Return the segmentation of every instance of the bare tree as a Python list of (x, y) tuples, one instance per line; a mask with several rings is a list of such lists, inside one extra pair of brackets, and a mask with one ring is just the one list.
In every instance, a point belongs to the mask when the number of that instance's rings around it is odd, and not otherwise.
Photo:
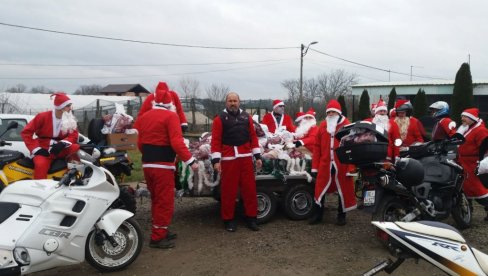
[(190, 131), (195, 129), (196, 119), (196, 106), (195, 101), (198, 97), (200, 93), (200, 85), (199, 81), (193, 78), (187, 77), (183, 77), (183, 78), (179, 80), (179, 84), (182, 90), (182, 92), (184, 96), (184, 102), (188, 103), (189, 100), (190, 104), (190, 108), (192, 113), (192, 123), (190, 127)]
[(18, 84), (14, 86), (7, 89), (6, 91), (12, 93), (25, 93), (27, 91), (27, 87), (23, 84)]
[(281, 85), (286, 89), (288, 93), (288, 97), (286, 109), (286, 113), (290, 114), (294, 114), (299, 111), (299, 81), (297, 80), (292, 79), (288, 80), (282, 81)]
[(208, 100), (209, 100), (205, 107), (206, 109), (206, 115), (211, 118), (219, 113), (219, 112), (223, 107), (225, 104), (225, 98), (226, 94), (230, 91), (229, 87), (223, 84), (211, 84), (210, 86), (205, 89), (207, 96)]
[(38, 86), (31, 88), (30, 93), (34, 93), (45, 94), (54, 93), (54, 91), (53, 90), (48, 88), (44, 86)]
[(95, 84), (91, 84), (93, 85), (83, 85), (78, 88), (74, 93), (76, 95), (99, 95), (99, 93), (102, 89), (103, 88), (101, 85)]
[(4, 114), (9, 113), (23, 113), (19, 106), (17, 96), (12, 95), (11, 92), (9, 93), (0, 93), (0, 113)]

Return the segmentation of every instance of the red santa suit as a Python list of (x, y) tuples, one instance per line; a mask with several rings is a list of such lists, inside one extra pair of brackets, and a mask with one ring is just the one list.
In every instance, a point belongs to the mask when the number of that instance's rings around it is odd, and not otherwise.
[[(26, 146), (31, 153), (35, 167), (34, 174), (34, 179), (46, 179), (51, 162), (57, 158), (63, 158), (71, 155), (77, 152), (79, 148), (78, 141), (78, 132), (76, 128), (65, 131), (62, 131), (62, 119), (57, 119), (55, 115), (55, 110), (38, 113), (24, 128), (21, 133), (22, 138), (25, 142)], [(60, 110), (73, 103), (64, 93), (56, 93), (54, 101), (55, 109)], [(60, 153), (56, 155), (52, 153), (48, 156), (37, 155), (41, 149), (51, 152), (52, 146), (60, 142), (64, 143), (65, 147)]]
[[(267, 113), (264, 115), (261, 123), (266, 125), (267, 126), (270, 133), (274, 133), (281, 128), (286, 130), (290, 132), (294, 132), (295, 131), (295, 127), (293, 124), (292, 118), (288, 115), (286, 114), (282, 114), (280, 119), (278, 122), (275, 116), (276, 115), (273, 110), (273, 112)], [(284, 103), (280, 100), (274, 100), (273, 103), (273, 109), (280, 106), (284, 105)]]
[[(188, 125), (186, 117), (180, 100), (178, 94), (174, 91), (170, 90), (165, 82), (159, 82), (158, 87), (157, 85), (156, 91), (160, 90), (164, 91), (169, 92), (173, 103), (176, 108), (176, 112), (178, 116), (180, 124), (183, 127), (187, 127)], [(143, 103), (139, 111), (138, 116), (139, 117), (146, 112), (152, 109), (154, 102), (154, 93), (153, 93), (149, 95)]]
[(234, 213), (237, 194), (239, 188), (244, 203), (245, 215), (249, 218), (256, 218), (257, 214), (257, 199), (255, 178), (253, 162), (253, 154), (258, 160), (260, 157), (260, 150), (257, 137), (252, 119), (250, 115), (244, 111), (240, 110), (236, 115), (231, 113), (226, 110), (214, 118), (212, 130), (211, 150), (212, 162), (213, 164), (221, 162), (221, 216), (224, 221), (229, 221), (234, 219)]
[(417, 142), (423, 143), (424, 141), (422, 134), (423, 127), (419, 120), (413, 117), (404, 117), (408, 119), (405, 121), (401, 118), (397, 116), (394, 120), (397, 124), (399, 128), (400, 134), (402, 141), (402, 146), (407, 147)]
[[(298, 133), (302, 130), (301, 129), (300, 125), (299, 127), (295, 129), (295, 136), (297, 140), (301, 145), (306, 147), (310, 152), (311, 153), (313, 153), (316, 138), (317, 132), (318, 134), (318, 129), (317, 125), (312, 125), (309, 129), (302, 133)], [(294, 120), (300, 124), (302, 120), (306, 118), (306, 117), (310, 117), (313, 118), (314, 123), (315, 121), (315, 113), (313, 109), (311, 109), (305, 113), (303, 112), (298, 112), (296, 115), (296, 119)]]
[(168, 230), (172, 217), (174, 209), (174, 192), (175, 184), (174, 180), (175, 162), (176, 155), (187, 164), (191, 165), (195, 160), (184, 143), (183, 136), (180, 126), (177, 114), (167, 109), (171, 106), (171, 95), (165, 91), (156, 91), (155, 104), (152, 109), (142, 114), (133, 125), (138, 131), (138, 147), (142, 154), (142, 165), (147, 186), (151, 194), (152, 226), (151, 241), (158, 241), (167, 237)]
[(450, 117), (444, 117), (446, 118), (441, 118), (434, 126), (432, 132), (432, 140), (436, 141), (440, 140), (444, 140), (446, 138), (450, 137), (456, 133), (456, 123), (449, 118)]
[[(340, 116), (336, 126), (332, 133), (329, 133), (327, 127), (327, 120), (322, 122), (318, 129), (312, 159), (312, 172), (318, 172), (315, 185), (315, 200), (318, 205), (321, 205), (321, 201), (326, 193), (333, 193), (337, 191), (341, 199), (342, 211), (345, 212), (355, 209), (357, 207), (354, 189), (353, 177), (346, 174), (353, 169), (353, 166), (340, 163), (335, 151), (336, 148), (339, 147), (340, 141), (334, 137), (335, 133), (345, 125), (350, 123), (346, 117)], [(340, 106), (337, 102), (338, 108), (338, 112), (340, 112)], [(331, 174), (333, 169), (336, 174)]]
[(467, 116), (476, 122), (467, 129), (466, 130), (462, 124), (457, 131), (463, 134), (466, 140), (458, 149), (458, 161), (464, 169), (466, 174), (467, 175), (463, 185), (463, 190), (468, 198), (483, 199), (488, 197), (488, 190), (483, 186), (475, 172), (480, 156), (479, 151), (481, 145), (486, 138), (488, 138), (488, 132), (483, 121), (478, 118), (478, 109), (474, 108), (470, 108), (465, 110), (461, 115)]

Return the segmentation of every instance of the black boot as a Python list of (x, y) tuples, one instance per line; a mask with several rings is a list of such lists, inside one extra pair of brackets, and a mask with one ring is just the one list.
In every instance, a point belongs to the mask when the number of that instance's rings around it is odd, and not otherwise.
[(339, 195), (338, 204), (338, 212), (337, 216), (336, 225), (341, 226), (342, 226), (346, 225), (347, 221), (346, 220), (346, 214), (347, 213), (343, 212), (342, 204), (340, 196)]
[(319, 223), (322, 222), (324, 209), (323, 204), (321, 206), (315, 203), (314, 203), (311, 216), (308, 223), (311, 225), (314, 225)]
[(237, 229), (237, 224), (235, 220), (224, 220), (224, 226), (227, 231), (231, 232), (235, 232)]
[(259, 228), (257, 224), (257, 220), (256, 217), (246, 217), (246, 224), (249, 229), (253, 231), (259, 231)]

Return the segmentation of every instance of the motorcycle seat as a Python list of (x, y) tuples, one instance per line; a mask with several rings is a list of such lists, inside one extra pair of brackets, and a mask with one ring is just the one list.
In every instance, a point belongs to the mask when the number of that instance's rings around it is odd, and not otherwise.
[(395, 222), (396, 225), (405, 230), (421, 234), (429, 235), (447, 239), (463, 243), (466, 243), (465, 239), (457, 229), (447, 224), (433, 221), (420, 221), (418, 222)]
[[(53, 160), (50, 167), (48, 171), (48, 174), (54, 173), (67, 168), (67, 162), (63, 159), (56, 159), (54, 160)], [(32, 159), (26, 157), (19, 160), (17, 163), (22, 166), (27, 168), (34, 169), (34, 163)]]
[(488, 255), (487, 255), (480, 251), (475, 248), (471, 248), (473, 253), (479, 264), (485, 274), (488, 274)]

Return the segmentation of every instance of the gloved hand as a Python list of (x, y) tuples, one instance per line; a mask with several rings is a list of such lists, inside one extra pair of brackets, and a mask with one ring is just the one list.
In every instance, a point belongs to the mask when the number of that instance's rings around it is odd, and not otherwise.
[(51, 146), (51, 148), (49, 152), (54, 155), (56, 156), (57, 155), (65, 148), (66, 148), (66, 144), (62, 142), (59, 142)]
[(294, 143), (296, 148), (298, 148), (302, 146), (302, 142), (298, 140), (299, 141), (295, 141)]
[(38, 155), (48, 157), (50, 156), (49, 152), (46, 149), (42, 148), (38, 150), (34, 153), (34, 155)]
[(186, 133), (186, 132), (188, 129), (188, 125), (181, 125), (181, 127), (182, 133)]
[(311, 172), (311, 176), (316, 179), (318, 174), (317, 172)]

